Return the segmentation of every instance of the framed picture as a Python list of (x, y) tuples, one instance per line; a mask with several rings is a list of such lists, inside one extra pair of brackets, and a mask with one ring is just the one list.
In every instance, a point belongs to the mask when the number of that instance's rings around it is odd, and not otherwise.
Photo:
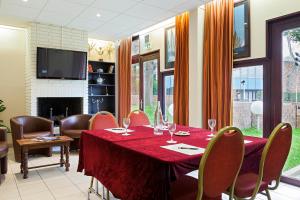
[(175, 57), (175, 51), (176, 47), (175, 40), (175, 26), (173, 26), (165, 29), (165, 69), (175, 68), (174, 67)]
[(249, 0), (242, 0), (237, 2), (236, 2), (234, 6), (234, 36), (233, 40), (234, 46), (234, 59), (241, 58), (250, 57), (250, 15)]

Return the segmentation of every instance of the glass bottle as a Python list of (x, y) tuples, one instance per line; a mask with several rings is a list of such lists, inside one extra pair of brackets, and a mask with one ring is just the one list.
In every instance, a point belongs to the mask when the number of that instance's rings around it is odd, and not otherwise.
[(157, 101), (157, 105), (155, 110), (154, 123), (154, 134), (157, 135), (162, 135), (163, 133), (163, 129), (162, 131), (163, 125), (163, 119), (162, 112), (160, 104), (160, 101)]

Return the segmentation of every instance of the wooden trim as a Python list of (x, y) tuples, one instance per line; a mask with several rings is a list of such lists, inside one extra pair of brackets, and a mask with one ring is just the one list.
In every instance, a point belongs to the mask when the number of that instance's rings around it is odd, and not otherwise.
[(162, 92), (161, 101), (162, 106), (161, 106), (163, 114), (165, 115), (164, 110), (165, 100), (164, 95), (165, 97), (164, 87), (165, 89), (164, 79), (167, 75), (168, 76), (174, 75), (174, 70), (167, 70), (169, 71), (165, 71), (161, 72), (161, 88)]
[(267, 138), (271, 132), (272, 130), (271, 126), (270, 125), (270, 112), (271, 108), (269, 103), (270, 101), (270, 92), (271, 88), (270, 81), (271, 81), (270, 74), (270, 70), (269, 59), (265, 57), (261, 57), (263, 58), (250, 59), (238, 61), (234, 61), (233, 68), (238, 68), (254, 66), (261, 65), (263, 66), (263, 137)]
[(251, 22), (250, 11), (251, 13), (250, 6), (250, 0), (242, 0), (234, 4), (234, 7), (239, 6), (243, 4), (246, 6), (247, 13), (245, 13), (245, 21), (249, 24), (247, 24), (248, 26), (245, 32), (245, 45), (246, 51), (244, 53), (240, 54), (234, 55), (234, 59), (246, 58), (251, 56)]
[(269, 59), (265, 57), (263, 57), (261, 58), (250, 59), (244, 60), (234, 61), (233, 64), (233, 68), (236, 68), (245, 67), (259, 65), (268, 63), (269, 61)]
[[(282, 119), (282, 41), (282, 32), (286, 30), (295, 28), (300, 27), (300, 12), (297, 12), (279, 17), (272, 19), (266, 21), (266, 30), (267, 28), (266, 37), (266, 54), (270, 62), (268, 72), (270, 81), (269, 82), (270, 87), (269, 88), (270, 92), (269, 97), (267, 104), (270, 108), (269, 110), (270, 116), (268, 123), (271, 129), (277, 125)], [(294, 185), (300, 186), (300, 181), (292, 178), (283, 176), (281, 180), (284, 182)]]

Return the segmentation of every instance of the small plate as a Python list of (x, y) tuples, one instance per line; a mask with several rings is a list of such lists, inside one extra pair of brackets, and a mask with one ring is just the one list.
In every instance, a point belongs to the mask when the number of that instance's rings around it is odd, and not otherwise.
[(181, 136), (188, 136), (191, 134), (189, 132), (185, 131), (179, 131), (175, 133), (174, 134), (174, 135)]

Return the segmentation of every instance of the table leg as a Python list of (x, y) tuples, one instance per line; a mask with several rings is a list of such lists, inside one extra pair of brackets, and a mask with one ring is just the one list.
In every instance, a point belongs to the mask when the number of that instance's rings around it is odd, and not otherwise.
[(60, 167), (63, 167), (64, 161), (64, 156), (63, 158), (64, 151), (64, 147), (62, 144), (60, 147)]
[(69, 143), (65, 145), (65, 149), (66, 159), (65, 163), (66, 171), (69, 171), (69, 165), (70, 167), (69, 158), (69, 146), (70, 144)]
[(23, 173), (23, 178), (26, 179), (28, 178), (28, 151), (27, 149), (23, 149), (23, 171), (24, 175)]
[(20, 168), (22, 174), (23, 172), (23, 151), (21, 147), (21, 161)]

